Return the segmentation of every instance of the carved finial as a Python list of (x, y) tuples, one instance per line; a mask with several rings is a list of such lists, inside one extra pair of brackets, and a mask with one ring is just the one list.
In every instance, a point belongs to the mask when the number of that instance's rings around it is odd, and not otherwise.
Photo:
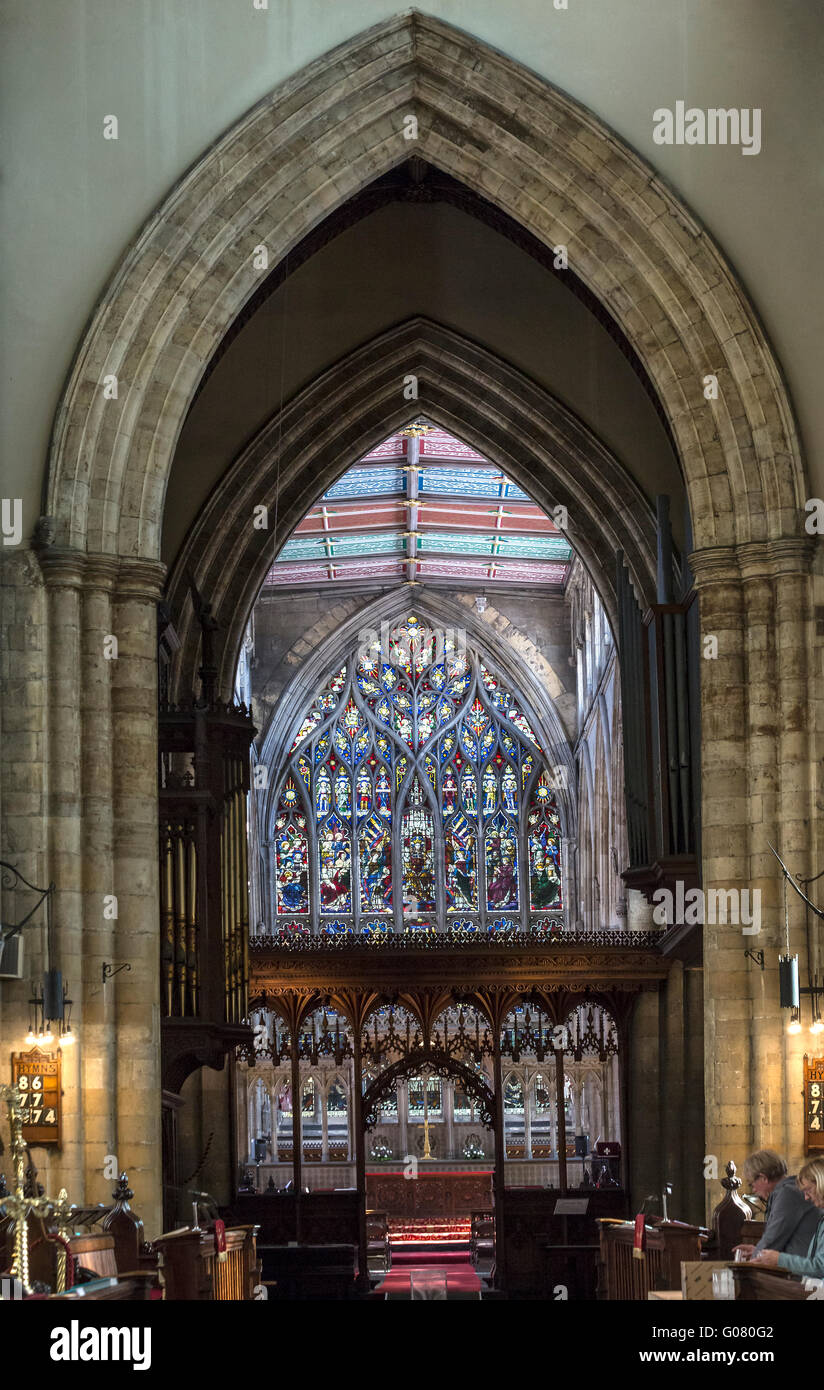
[(134, 1197), (134, 1192), (130, 1189), (129, 1184), (128, 1176), (125, 1171), (121, 1171), (115, 1188), (112, 1194), (116, 1202), (121, 1203), (126, 1203)]
[(742, 1180), (736, 1176), (736, 1163), (731, 1159), (726, 1166), (726, 1178), (721, 1179), (721, 1185), (728, 1193), (735, 1193), (742, 1185)]

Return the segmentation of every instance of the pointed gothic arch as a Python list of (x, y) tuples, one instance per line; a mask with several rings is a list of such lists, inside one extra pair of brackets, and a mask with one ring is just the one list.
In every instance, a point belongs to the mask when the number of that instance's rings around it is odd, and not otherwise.
[[(325, 371), (268, 420), (228, 470), (207, 501), (184, 544), (168, 581), (168, 600), (181, 641), (173, 678), (178, 698), (186, 698), (195, 683), (200, 633), (192, 605), (187, 576), (192, 572), (201, 591), (209, 594), (223, 626), (217, 637), (221, 688), (230, 691), (248, 617), (274, 556), (319, 497), (366, 452), (409, 421), (410, 407), (397, 386), (408, 369), (416, 373), (429, 418), (473, 446), (517, 483), (547, 512), (562, 504), (568, 512), (568, 537), (593, 579), (614, 621), (614, 571), (602, 558), (622, 549), (641, 600), (651, 603), (655, 592), (656, 540), (652, 507), (624, 466), (580, 419), (525, 375), (467, 337), (418, 316), (378, 336)], [(273, 530), (257, 529), (249, 523), (255, 506), (266, 505)], [(342, 414), (351, 422), (341, 431)]]
[[(76, 355), (54, 424), (45, 506), (56, 522), (59, 543), (85, 551), (155, 560), (159, 553), (163, 497), (178, 433), (206, 363), (259, 281), (252, 254), (265, 225), (270, 262), (276, 263), (323, 215), (409, 155), (402, 118), (413, 113), (418, 121), (418, 155), (498, 204), (545, 244), (567, 243), (579, 275), (617, 320), (657, 388), (684, 467), (698, 548), (795, 534), (806, 487), (791, 405), (770, 346), (739, 282), (708, 234), (654, 171), (586, 109), (508, 57), (441, 21), (412, 10), (378, 25), (307, 65), (255, 106), (189, 170), (140, 233), (107, 287)], [(703, 376), (710, 371), (719, 376), (720, 397), (710, 405), (703, 396)], [(103, 400), (102, 379), (113, 372), (121, 385), (117, 401)]]
[[(130, 247), (95, 310), (70, 371), (53, 427), (44, 510), (55, 518), (55, 543), (39, 548), (52, 632), (129, 630), (110, 694), (92, 678), (94, 643), (49, 643), (44, 665), (49, 705), (44, 789), (62, 802), (50, 828), (49, 856), (64, 863), (64, 954), (78, 972), (85, 917), (83, 855), (119, 893), (120, 916), (111, 942), (128, 943), (135, 969), (121, 984), (130, 1022), (103, 1031), (119, 1080), (110, 1111), (123, 1163), (146, 1176), (149, 1208), (158, 1206), (159, 1064), (151, 1018), (157, 1004), (156, 602), (163, 581), (159, 556), (164, 494), (178, 435), (207, 362), (257, 284), (251, 253), (264, 225), (275, 262), (332, 208), (409, 154), (401, 132), (404, 113), (418, 115), (421, 157), (490, 198), (548, 246), (561, 239), (576, 250), (578, 272), (625, 331), (657, 388), (686, 478), (697, 550), (692, 566), (701, 590), (702, 621), (722, 639), (720, 660), (703, 662), (705, 804), (723, 805), (737, 788), (722, 827), (706, 816), (704, 885), (755, 882), (771, 888), (775, 871), (764, 841), (799, 846), (798, 870), (811, 872), (817, 834), (812, 811), (816, 749), (811, 688), (809, 550), (801, 510), (808, 489), (788, 392), (757, 315), (729, 264), (684, 204), (651, 169), (589, 112), (511, 60), (445, 24), (413, 12), (383, 23), (309, 65), (253, 109), (182, 178)], [(789, 1059), (773, 1066), (776, 1011), (765, 1006), (725, 937), (706, 930), (708, 1149), (749, 1144), (747, 1125), (766, 1096), (789, 1146)], [(753, 1002), (752, 1040), (739, 1059), (748, 1106), (730, 1103), (719, 1057), (731, 1041), (732, 1025), (716, 982), (735, 972), (739, 998)], [(96, 767), (101, 749), (111, 752), (111, 778), (101, 780), (98, 814), (89, 811), (79, 767), (57, 766), (69, 741)], [(82, 1135), (86, 1109), (78, 1104), (67, 1125), (66, 1150), (93, 1190), (97, 1177)], [(767, 633), (758, 678), (753, 676), (747, 634), (751, 623)], [(706, 402), (701, 382), (708, 371), (718, 376), (719, 400)], [(25, 847), (40, 853), (42, 828), (34, 816)], [(103, 400), (106, 374), (118, 375), (118, 400)], [(310, 476), (310, 460), (304, 456), (295, 476)], [(100, 824), (118, 827), (118, 835), (101, 838)], [(803, 921), (792, 926), (803, 949)]]
[(380, 1122), (380, 1105), (394, 1089), (399, 1080), (425, 1070), (440, 1077), (449, 1077), (459, 1080), (464, 1089), (478, 1104), (479, 1123), (491, 1131), (494, 1127), (494, 1095), (482, 1074), (438, 1049), (422, 1049), (400, 1059), (379, 1073), (365, 1091), (363, 1101), (363, 1124), (367, 1132)]

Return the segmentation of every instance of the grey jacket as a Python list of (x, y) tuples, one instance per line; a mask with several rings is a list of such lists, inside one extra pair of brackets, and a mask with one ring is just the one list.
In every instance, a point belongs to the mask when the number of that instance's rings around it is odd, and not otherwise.
[(764, 1234), (755, 1247), (755, 1253), (768, 1248), (794, 1255), (807, 1256), (819, 1219), (819, 1211), (806, 1200), (794, 1176), (787, 1176), (779, 1181), (769, 1197), (767, 1204)]

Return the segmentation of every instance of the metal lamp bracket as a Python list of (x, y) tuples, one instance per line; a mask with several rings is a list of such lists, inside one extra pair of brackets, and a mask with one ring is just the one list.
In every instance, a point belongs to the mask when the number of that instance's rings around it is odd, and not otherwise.
[(102, 967), (102, 979), (103, 985), (109, 979), (113, 977), (122, 971), (131, 971), (131, 967), (130, 963), (125, 963), (117, 967), (104, 961)]

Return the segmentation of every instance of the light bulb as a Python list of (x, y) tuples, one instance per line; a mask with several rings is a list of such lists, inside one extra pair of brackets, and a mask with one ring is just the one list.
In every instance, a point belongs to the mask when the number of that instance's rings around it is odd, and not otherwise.
[(795, 1019), (788, 1024), (787, 1030), (788, 1034), (796, 1035), (802, 1031), (802, 1026), (799, 1020)]
[(38, 1039), (31, 1028), (30, 1028), (28, 1033), (25, 1039), (26, 1044), (30, 1046), (36, 1046)]
[(813, 1034), (819, 1034), (824, 1032), (824, 1021), (817, 1017), (812, 1023), (809, 1030)]
[(49, 1028), (42, 1036), (42, 1042), (46, 1045), (50, 1045), (53, 1041), (53, 1035)]
[(72, 1045), (75, 1041), (75, 1036), (70, 1028), (61, 1036), (60, 1040), (62, 1045)]

